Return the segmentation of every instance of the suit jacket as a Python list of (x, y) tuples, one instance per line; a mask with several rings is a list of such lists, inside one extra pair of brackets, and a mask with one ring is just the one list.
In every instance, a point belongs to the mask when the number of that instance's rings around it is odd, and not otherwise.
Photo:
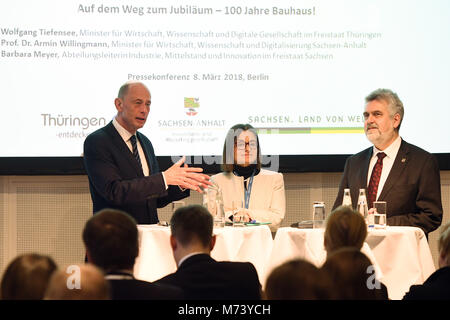
[(177, 186), (171, 186), (166, 190), (163, 177), (158, 165), (151, 142), (148, 138), (137, 131), (137, 136), (144, 151), (151, 174), (146, 177), (143, 173), (142, 168), (111, 122), (108, 125), (90, 134), (84, 142), (84, 163), (89, 179), (89, 183), (94, 213), (105, 208), (113, 208), (123, 210), (135, 218), (138, 224), (153, 224), (158, 222), (157, 209), (162, 207), (175, 200), (179, 200), (189, 196), (189, 190), (183, 191)]
[[(441, 199), (440, 173), (436, 159), (429, 153), (417, 147), (402, 140), (398, 153), (382, 190), (377, 200), (387, 202), (387, 224), (393, 226), (413, 226), (422, 228), (426, 235), (437, 228), (441, 223), (443, 213)], [(352, 203), (355, 208), (357, 202), (360, 188), (367, 188), (367, 179), (370, 160), (372, 156), (373, 148), (371, 147), (348, 158), (346, 162), (344, 172), (340, 183), (339, 190), (333, 209), (342, 204), (344, 188), (350, 188)]]
[[(274, 232), (277, 230), (285, 216), (285, 192), (283, 174), (263, 169), (254, 177), (249, 202), (250, 216), (259, 222), (271, 222), (270, 228)], [(244, 180), (242, 176), (237, 176), (232, 173), (224, 172), (212, 176), (210, 181), (218, 186), (222, 191), (224, 206), (225, 211), (232, 211), (232, 200), (242, 200), (244, 203)]]
[[(108, 281), (110, 285), (111, 295), (111, 300), (179, 300), (184, 298), (183, 291), (179, 288), (174, 286), (161, 284), (156, 284), (131, 278), (129, 279), (109, 279)], [(109, 276), (121, 276), (125, 274), (113, 272), (106, 275)]]
[(409, 292), (407, 292), (403, 298), (403, 300), (450, 300), (450, 265), (439, 269), (432, 274), (422, 285), (414, 285), (410, 287)]
[(185, 294), (185, 299), (206, 300), (257, 300), (261, 299), (261, 288), (256, 270), (252, 263), (244, 262), (217, 262), (209, 254), (198, 254), (188, 258), (181, 264), (176, 272), (154, 282), (173, 285), (182, 288)]

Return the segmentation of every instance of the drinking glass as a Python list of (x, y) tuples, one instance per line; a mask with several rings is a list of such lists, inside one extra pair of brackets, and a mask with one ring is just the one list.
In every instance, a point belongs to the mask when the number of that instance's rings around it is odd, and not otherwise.
[(377, 228), (382, 229), (386, 228), (386, 223), (387, 205), (386, 201), (374, 201), (373, 204), (374, 209), (375, 207), (374, 220), (374, 227)]
[(323, 201), (315, 201), (313, 204), (313, 213), (312, 217), (313, 223), (313, 228), (324, 228), (325, 224), (326, 217), (325, 204)]

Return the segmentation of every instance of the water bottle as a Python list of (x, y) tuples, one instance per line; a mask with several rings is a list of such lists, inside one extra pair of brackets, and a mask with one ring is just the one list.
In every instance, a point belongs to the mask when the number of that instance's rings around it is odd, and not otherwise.
[(221, 190), (218, 186), (214, 185), (210, 185), (204, 190), (203, 199), (203, 206), (210, 212), (214, 219), (214, 227), (218, 227), (220, 228), (225, 226), (225, 215), (223, 203), (223, 199)]
[(367, 220), (368, 210), (367, 198), (366, 197), (365, 189), (360, 189), (359, 191), (359, 195), (357, 207), (357, 211), (362, 215), (365, 220)]
[(348, 206), (352, 207), (352, 203), (350, 190), (351, 189), (348, 188), (344, 189), (344, 192), (342, 205), (344, 206)]

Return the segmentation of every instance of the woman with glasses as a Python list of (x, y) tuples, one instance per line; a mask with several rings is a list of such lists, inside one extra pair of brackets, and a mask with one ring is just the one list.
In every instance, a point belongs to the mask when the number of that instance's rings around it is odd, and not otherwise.
[(264, 223), (268, 223), (271, 230), (275, 232), (278, 228), (285, 215), (285, 196), (283, 174), (267, 170), (261, 168), (261, 154), (257, 132), (250, 124), (236, 124), (228, 132), (224, 143), (222, 168), (223, 172), (212, 176), (210, 181), (221, 189), (223, 198), (224, 208), (229, 221), (233, 219), (233, 214), (239, 213), (244, 216), (245, 222)]

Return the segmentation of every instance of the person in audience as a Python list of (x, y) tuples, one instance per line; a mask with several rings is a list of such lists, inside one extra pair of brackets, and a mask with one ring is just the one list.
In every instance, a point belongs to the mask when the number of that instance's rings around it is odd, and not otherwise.
[(267, 279), (263, 297), (269, 300), (328, 300), (333, 298), (333, 286), (331, 280), (328, 275), (309, 262), (300, 259), (296, 259), (284, 263), (273, 270), (269, 275)]
[(373, 146), (352, 156), (347, 159), (336, 199), (333, 208), (334, 209), (342, 204), (344, 189), (350, 188), (353, 206), (356, 205), (360, 189), (367, 189), (367, 199), (370, 210), (373, 206), (373, 201), (387, 201), (387, 225), (394, 226), (413, 226), (421, 228), (426, 235), (439, 227), (442, 221), (442, 211), (440, 174), (438, 164), (435, 157), (426, 151), (403, 140), (399, 135), (399, 131), (404, 115), (404, 107), (397, 94), (388, 89), (377, 89), (366, 97), (364, 116), (364, 129), (367, 137)]
[(409, 292), (407, 292), (403, 298), (405, 300), (450, 300), (450, 223), (448, 223), (442, 227), (441, 233), (438, 241), (439, 255), (439, 269), (429, 276), (427, 280), (421, 285), (414, 285), (410, 287)]
[[(250, 124), (236, 124), (228, 131), (223, 148), (222, 169), (223, 172), (212, 176), (210, 181), (221, 189), (224, 203), (224, 208), (230, 218), (237, 209), (241, 209), (241, 214), (245, 216), (246, 221), (269, 222), (272, 233), (277, 230), (285, 216), (285, 194), (283, 174), (267, 170), (261, 168), (261, 152), (258, 135), (255, 129)], [(237, 203), (240, 208), (235, 208)]]
[(100, 268), (105, 272), (105, 277), (109, 282), (111, 289), (111, 298), (114, 300), (130, 300), (139, 299), (164, 300), (183, 299), (183, 293), (181, 289), (176, 287), (152, 283), (135, 279), (133, 275), (134, 264), (139, 252), (138, 233), (136, 222), (132, 217), (121, 211), (114, 209), (103, 209), (97, 213), (86, 222), (82, 235), (87, 255), (88, 261), (94, 264)]
[(1, 299), (6, 300), (41, 300), (43, 297), (52, 273), (57, 270), (57, 266), (51, 257), (34, 253), (24, 254), (17, 257), (8, 265), (1, 281)]
[(252, 300), (261, 299), (261, 288), (256, 270), (252, 263), (245, 262), (217, 262), (210, 255), (215, 245), (216, 237), (213, 233), (213, 217), (205, 207), (198, 205), (191, 205), (179, 208), (174, 213), (170, 222), (171, 233), (170, 240), (174, 258), (178, 267), (177, 271), (160, 279), (155, 283), (169, 284), (181, 287), (184, 291), (186, 299), (227, 300), (238, 300), (243, 299)]
[(110, 296), (109, 286), (103, 275), (102, 271), (98, 268), (91, 264), (85, 264), (83, 265), (73, 265), (69, 266), (64, 270), (59, 270), (55, 272), (50, 279), (49, 284), (44, 297), (45, 300), (109, 300)]
[(388, 300), (387, 288), (376, 280), (372, 264), (368, 258), (356, 247), (345, 247), (334, 251), (330, 254), (321, 269), (333, 279), (334, 285), (334, 292), (338, 300)]
[[(363, 245), (367, 236), (367, 226), (365, 221), (361, 214), (348, 206), (341, 206), (330, 212), (332, 213), (328, 216), (324, 235), (324, 247), (327, 253), (327, 256), (342, 248), (351, 247), (356, 248), (369, 257), (370, 260), (375, 258), (368, 247), (364, 248)], [(380, 281), (382, 276), (380, 269), (373, 262), (376, 260), (372, 260), (378, 281)], [(382, 289), (387, 292), (386, 286), (380, 282)]]
[(341, 206), (331, 212), (327, 219), (324, 235), (324, 247), (328, 254), (329, 254), (338, 249), (344, 247), (355, 247), (360, 251), (367, 236), (367, 226), (362, 215), (355, 211), (350, 206)]

